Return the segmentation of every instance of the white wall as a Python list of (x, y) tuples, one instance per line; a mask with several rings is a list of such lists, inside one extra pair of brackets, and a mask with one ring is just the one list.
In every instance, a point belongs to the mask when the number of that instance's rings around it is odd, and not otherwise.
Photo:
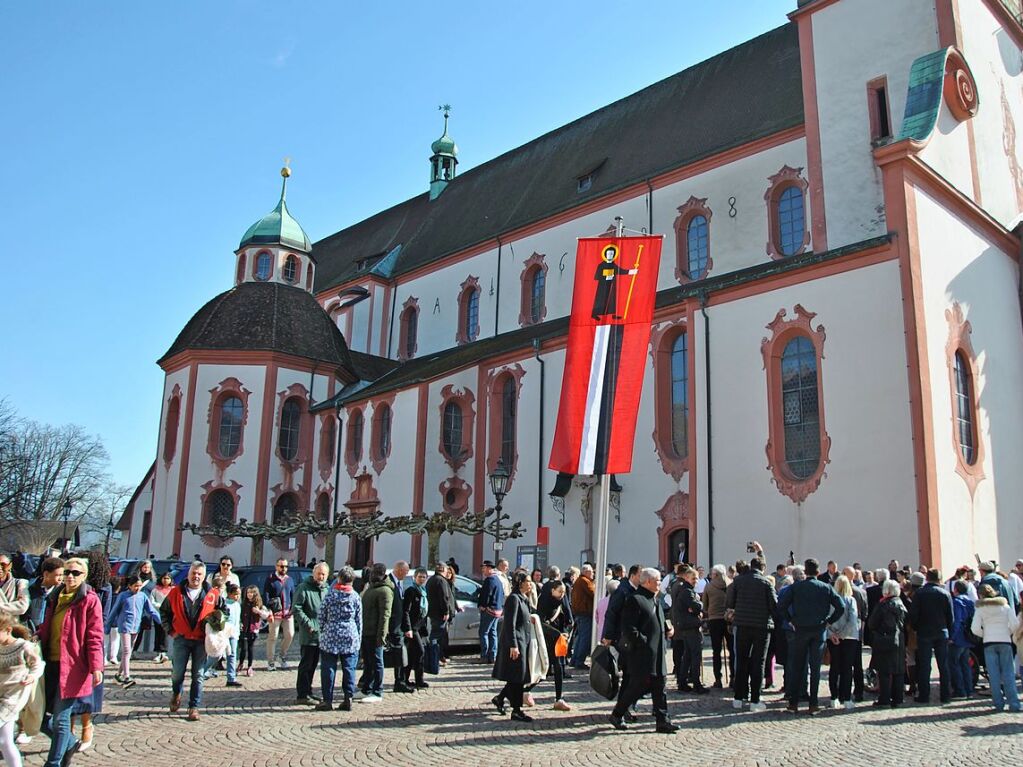
[(886, 74), (894, 136), (901, 130), (912, 61), (939, 48), (934, 3), (921, 0), (843, 0), (814, 12), (812, 17), (817, 100), (820, 126), (825, 206), (829, 249), (852, 243), (885, 233), (880, 171), (876, 169), (871, 153), (867, 82)]
[[(744, 555), (746, 542), (755, 538), (764, 544), (773, 564), (784, 561), (791, 549), (799, 559), (812, 555), (824, 559), (886, 563), (892, 557), (911, 562), (917, 558), (917, 527), (902, 308), (897, 261), (886, 262), (709, 308), (711, 325), (711, 375), (713, 396), (714, 558), (728, 562)], [(765, 449), (769, 437), (767, 387), (760, 342), (772, 334), (766, 327), (782, 307), (792, 319), (795, 303), (816, 314), (811, 327), (825, 326), (826, 337), (821, 368), (825, 427), (832, 441), (829, 463), (819, 488), (798, 505), (772, 485)], [(699, 445), (699, 522), (701, 557), (706, 555), (707, 517), (706, 444)], [(695, 331), (698, 393), (705, 391), (703, 364), (703, 320)], [(698, 394), (697, 440), (703, 443), (705, 400)]]
[[(1023, 461), (1023, 338), (1018, 290), (1019, 271), (1015, 261), (956, 218), (945, 207), (921, 191), (916, 194), (921, 273), (924, 287), (924, 302), (934, 435), (943, 568), (947, 571), (964, 562), (972, 562), (975, 554), (1011, 563), (1019, 556), (1023, 530), (1023, 476), (1020, 471)], [(977, 356), (974, 383), (979, 396), (978, 432), (985, 449), (983, 468), (986, 478), (980, 481), (972, 498), (965, 480), (955, 471), (957, 446), (952, 419), (952, 392), (946, 348), (950, 328), (944, 312), (958, 302), (972, 327), (971, 343)]]
[(963, 41), (963, 53), (976, 79), (980, 105), (977, 115), (972, 119), (976, 143), (983, 207), (996, 219), (1010, 230), (1018, 220), (1023, 209), (1023, 86), (1023, 55), (1006, 30), (1002, 28), (983, 2), (959, 2), (959, 10)]

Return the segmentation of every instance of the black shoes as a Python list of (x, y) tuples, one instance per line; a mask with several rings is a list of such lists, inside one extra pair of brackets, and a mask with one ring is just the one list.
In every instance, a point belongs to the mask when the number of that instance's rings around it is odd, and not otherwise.
[(506, 712), (503, 699), (499, 696), (494, 696), (491, 700), (491, 702), (496, 708), (499, 714), (503, 716)]
[(677, 689), (679, 693), (691, 693), (694, 689), (687, 683), (682, 683), (684, 684), (679, 684)]
[(628, 711), (622, 716), (623, 720), (627, 723), (635, 723), (638, 721), (638, 717), (630, 711)]
[(343, 711), (351, 711), (352, 705), (352, 699), (346, 696), (338, 707), (338, 710)]
[(393, 691), (396, 693), (414, 693), (417, 689), (404, 683), (399, 683), (394, 686)]
[(656, 724), (656, 732), (663, 734), (673, 734), (679, 731), (680, 727), (669, 720), (659, 720)]
[(693, 694), (702, 695), (709, 693), (709, 689), (705, 687), (701, 684), (696, 684), (692, 689)]
[(713, 685), (711, 686), (715, 689), (722, 689), (723, 687), (721, 679), (716, 679)]
[(617, 730), (623, 731), (628, 730), (628, 726), (623, 718), (612, 714), (609, 716), (609, 720), (613, 727)]
[(519, 709), (514, 709), (511, 714), (511, 720), (523, 722), (532, 722), (534, 718), (526, 714)]
[(331, 703), (327, 702), (321, 702), (314, 707), (314, 710), (319, 711), (331, 711), (333, 707)]
[(415, 688), (420, 689), (427, 689), (431, 686), (425, 681), (417, 681), (414, 685)]

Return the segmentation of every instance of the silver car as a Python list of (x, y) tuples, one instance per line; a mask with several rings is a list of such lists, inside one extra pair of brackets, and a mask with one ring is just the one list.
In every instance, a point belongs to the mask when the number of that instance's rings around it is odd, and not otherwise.
[[(455, 581), (455, 599), (460, 610), (455, 616), (449, 627), (449, 642), (451, 646), (479, 646), (479, 638), (478, 634), (480, 619), (478, 605), (478, 595), (481, 588), (481, 584), (472, 579), (456, 574)], [(414, 584), (411, 572), (402, 582), (402, 593)]]

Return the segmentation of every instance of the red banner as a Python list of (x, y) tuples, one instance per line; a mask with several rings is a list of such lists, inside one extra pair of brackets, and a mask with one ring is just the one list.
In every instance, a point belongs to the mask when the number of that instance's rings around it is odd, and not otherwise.
[(647, 358), (662, 242), (662, 237), (582, 238), (578, 244), (572, 309), (559, 411), (549, 468), (563, 473), (592, 475), (630, 472), (637, 415)]

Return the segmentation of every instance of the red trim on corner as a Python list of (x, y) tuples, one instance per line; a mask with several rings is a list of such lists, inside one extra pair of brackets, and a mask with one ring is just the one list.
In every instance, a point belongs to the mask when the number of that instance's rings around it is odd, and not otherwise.
[[(811, 13), (794, 12), (788, 16), (797, 22), (802, 70), (802, 82), (805, 124), (808, 181), (810, 203), (812, 247), (815, 253), (827, 251), (827, 236), (825, 194), (823, 180), (820, 119), (817, 98), (813, 33)], [(830, 2), (816, 4), (805, 10), (817, 10)]]
[[(429, 392), (428, 384), (418, 384), (415, 461), (414, 468), (412, 516), (422, 516), (424, 512), (423, 502), (425, 478), (426, 444)], [(421, 565), (423, 560), (422, 549), (422, 534), (418, 533), (412, 536), (410, 555), (410, 562), (417, 566)]]
[(962, 48), (962, 35), (959, 20), (958, 0), (935, 0), (939, 42), (939, 46), (943, 48), (951, 47)]
[(263, 399), (263, 404), (260, 427), (259, 456), (253, 512), (253, 522), (265, 522), (267, 515), (267, 509), (270, 459), (274, 452), (270, 443), (272, 437), (276, 383), (278, 366), (274, 363), (267, 365), (262, 395)]

